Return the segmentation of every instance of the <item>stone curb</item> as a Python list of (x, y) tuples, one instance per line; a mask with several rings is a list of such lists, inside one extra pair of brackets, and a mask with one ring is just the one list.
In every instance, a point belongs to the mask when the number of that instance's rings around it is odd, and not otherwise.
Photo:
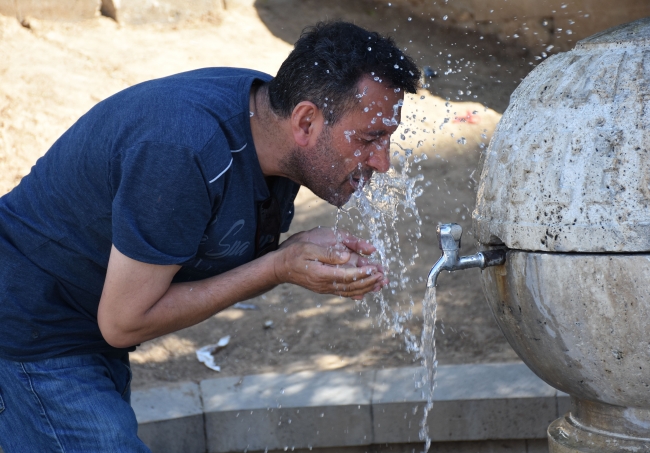
[[(415, 388), (415, 381), (421, 378), (422, 368), (409, 367), (358, 372), (337, 371), (255, 375), (204, 380), (198, 384), (189, 382), (133, 392), (132, 402), (139, 424), (139, 436), (155, 452), (238, 452), (245, 451), (340, 447), (417, 442), (424, 403), (420, 390)], [(547, 426), (569, 409), (569, 396), (545, 384), (522, 363), (439, 366), (433, 408), (428, 419), (428, 429), (433, 442), (529, 439), (545, 439)]]

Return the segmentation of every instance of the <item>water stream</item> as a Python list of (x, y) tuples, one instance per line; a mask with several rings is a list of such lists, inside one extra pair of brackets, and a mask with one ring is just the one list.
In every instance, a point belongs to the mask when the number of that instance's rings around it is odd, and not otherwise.
[[(435, 288), (428, 289), (424, 297), (422, 311), (423, 325), (420, 339), (404, 325), (413, 317), (414, 300), (411, 296), (413, 283), (407, 273), (418, 257), (417, 241), (421, 236), (420, 227), (422, 222), (415, 201), (424, 191), (420, 183), (424, 179), (421, 174), (411, 175), (413, 164), (426, 159), (426, 154), (414, 155), (411, 149), (402, 149), (393, 153), (395, 165), (385, 174), (376, 174), (362, 190), (358, 190), (337, 217), (336, 227), (340, 224), (343, 216), (347, 215), (362, 237), (367, 235), (377, 250), (373, 257), (382, 263), (385, 273), (391, 282), (388, 289), (367, 296), (362, 303), (369, 315), (370, 309), (366, 300), (371, 298), (378, 306), (377, 325), (391, 330), (394, 336), (403, 336), (405, 347), (423, 366), (422, 378), (416, 378), (415, 386), (422, 389), (422, 395), (426, 402), (420, 427), (420, 439), (425, 442), (425, 453), (429, 450), (431, 442), (427, 426), (428, 415), (433, 406), (433, 396), (437, 363), (434, 337), (437, 305)], [(413, 230), (405, 230), (397, 224), (405, 217), (414, 218), (416, 226)], [(394, 295), (400, 290), (401, 300), (389, 300), (389, 294)]]
[(428, 452), (431, 444), (427, 423), (428, 415), (433, 406), (433, 397), (436, 380), (437, 362), (436, 357), (435, 334), (435, 325), (437, 317), (437, 310), (436, 287), (427, 288), (423, 302), (423, 329), (421, 335), (421, 348), (418, 357), (421, 358), (423, 366), (425, 370), (421, 381), (423, 392), (423, 397), (426, 398), (426, 404), (424, 408), (423, 417), (420, 425), (419, 438), (425, 442), (424, 453)]

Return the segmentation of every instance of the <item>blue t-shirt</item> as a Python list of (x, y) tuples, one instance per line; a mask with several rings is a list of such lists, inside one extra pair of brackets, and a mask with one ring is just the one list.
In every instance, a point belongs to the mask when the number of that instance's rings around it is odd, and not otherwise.
[(258, 161), (250, 129), (249, 94), (252, 84), (271, 80), (269, 75), (249, 70), (229, 68), (205, 68), (135, 85), (99, 103), (65, 132), (12, 191), (0, 199), (0, 358), (26, 361), (59, 356), (97, 352), (120, 353), (104, 341), (97, 324), (97, 310), (105, 278), (111, 244), (131, 259), (158, 265), (182, 264), (175, 281), (204, 279), (254, 260), (258, 205), (273, 193), (279, 201), (283, 231), (287, 231), (293, 215), (293, 202), (300, 185), (279, 176), (265, 181)]

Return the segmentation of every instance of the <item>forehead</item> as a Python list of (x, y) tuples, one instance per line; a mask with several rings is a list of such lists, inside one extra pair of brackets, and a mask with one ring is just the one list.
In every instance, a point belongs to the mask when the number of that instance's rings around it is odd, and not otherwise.
[(404, 97), (403, 92), (399, 89), (395, 89), (389, 86), (388, 82), (383, 80), (379, 77), (372, 78), (367, 76), (361, 79), (357, 84), (357, 98), (358, 106), (362, 111), (366, 108), (371, 108), (376, 110), (379, 108), (387, 108), (391, 109), (401, 101)]
[(357, 93), (355, 101), (355, 106), (344, 115), (340, 122), (346, 128), (357, 132), (384, 131), (380, 134), (391, 133), (395, 129), (400, 121), (401, 108), (404, 96), (402, 91), (390, 87), (387, 82), (380, 80), (376, 81), (369, 77), (364, 77), (357, 83)]

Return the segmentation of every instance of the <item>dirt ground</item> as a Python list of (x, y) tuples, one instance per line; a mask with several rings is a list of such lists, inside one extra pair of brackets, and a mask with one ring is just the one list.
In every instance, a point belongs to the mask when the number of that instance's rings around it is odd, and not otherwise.
[[(402, 125), (395, 137), (395, 149), (408, 148), (429, 158), (413, 164), (412, 176), (421, 173), (424, 193), (416, 201), (422, 220), (418, 259), (405, 271), (411, 282), (405, 288), (383, 291), (391, 306), (407, 310), (411, 299), (414, 316), (404, 324), (418, 336), (421, 327), (420, 312), (426, 274), (439, 256), (435, 234), (436, 223), (459, 222), (464, 229), (463, 253), (476, 252), (471, 235), (471, 217), (478, 178), (477, 162), (516, 85), (532, 68), (533, 57), (518, 49), (505, 48), (492, 37), (439, 28), (427, 18), (410, 16), (410, 12), (368, 1), (258, 0), (254, 7), (237, 7), (218, 17), (172, 25), (122, 26), (105, 17), (74, 24), (39, 21), (27, 18), (30, 27), (22, 26), (13, 18), (0, 17), (0, 194), (6, 193), (19, 182), (33, 164), (74, 121), (97, 102), (122, 89), (145, 80), (205, 66), (243, 66), (274, 74), (304, 27), (322, 19), (341, 18), (390, 35), (423, 67), (429, 66), (438, 76), (427, 78), (428, 90), (407, 97)], [(274, 371), (283, 373), (303, 370), (352, 369), (410, 366), (415, 356), (405, 351), (403, 339), (377, 324), (377, 305), (368, 297), (366, 306), (347, 299), (317, 295), (298, 287), (285, 285), (249, 302), (259, 308), (253, 311), (231, 308), (191, 328), (143, 344), (131, 357), (134, 368), (134, 389), (155, 386), (169, 382)], [(438, 357), (440, 364), (518, 360), (500, 332), (484, 300), (475, 269), (440, 276), (438, 294)], [(333, 226), (338, 212), (303, 188), (297, 200), (296, 215), (290, 233), (318, 226)], [(222, 373), (214, 372), (197, 361), (194, 350), (230, 334), (230, 344), (215, 356)], [(412, 250), (416, 221), (401, 211), (397, 225), (407, 262)], [(343, 220), (353, 230), (357, 221)]]

